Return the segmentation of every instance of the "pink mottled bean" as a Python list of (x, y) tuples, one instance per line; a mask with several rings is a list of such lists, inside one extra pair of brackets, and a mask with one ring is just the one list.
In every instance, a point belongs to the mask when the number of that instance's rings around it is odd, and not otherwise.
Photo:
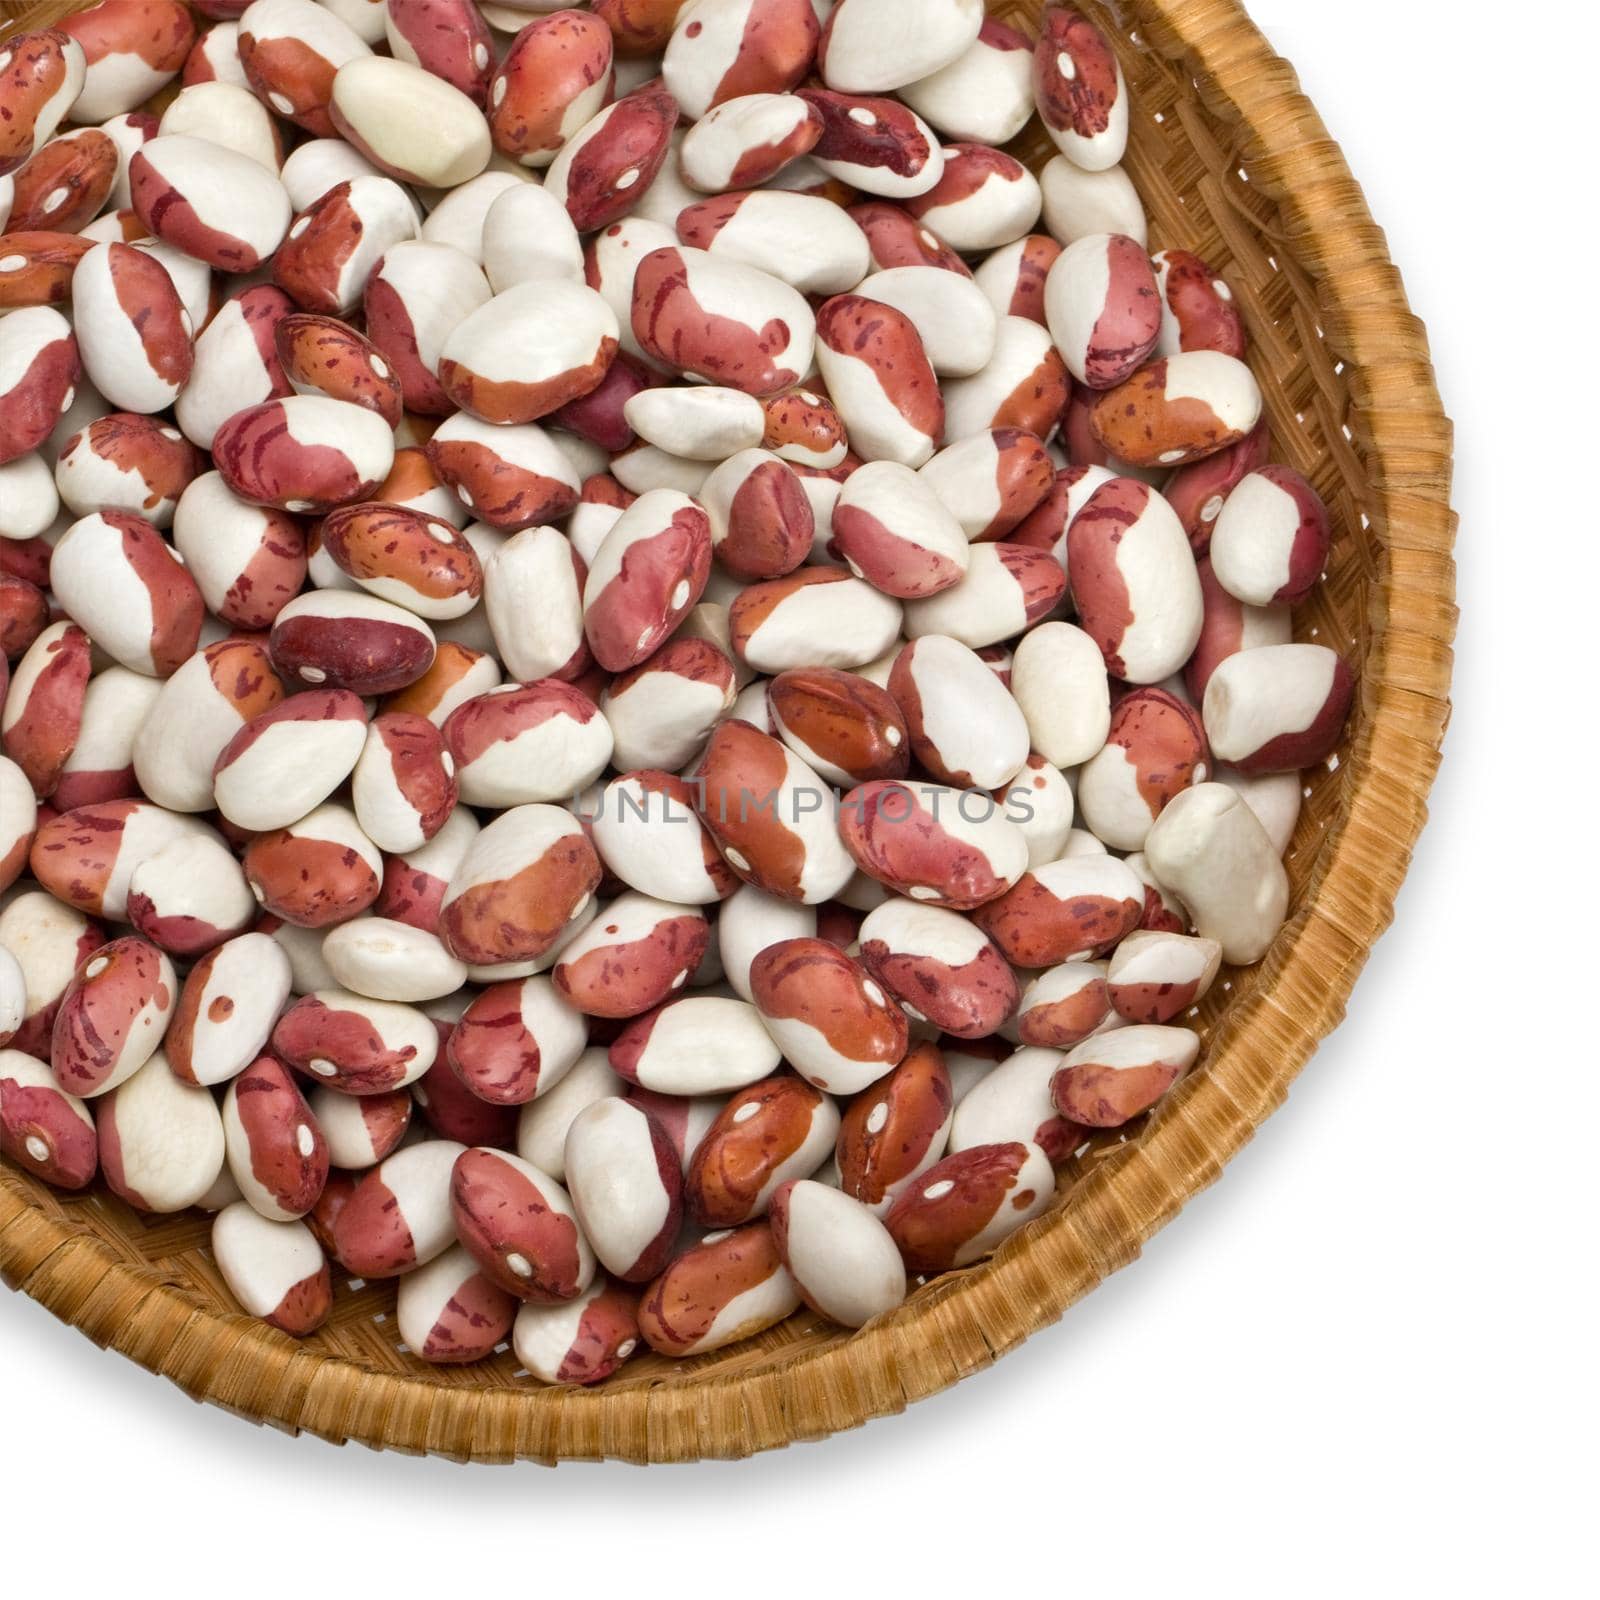
[(453, 759), (446, 748), (444, 736), (429, 720), (414, 713), (387, 712), (374, 719), (367, 730), (363, 749), (353, 771), (352, 800), (362, 831), (386, 854), (418, 849), (438, 833), (456, 804), (458, 792)]
[(1262, 413), (1262, 397), (1251, 370), (1234, 357), (1216, 351), (1196, 350), (1155, 361), (1096, 401), (1089, 417), (1094, 436), (1115, 458), (1142, 468), (1181, 466), (1211, 456), (1243, 439), (1256, 425)]
[(811, 155), (824, 172), (864, 193), (901, 200), (928, 192), (940, 181), (945, 165), (943, 150), (930, 128), (911, 110), (894, 99), (843, 94), (827, 89), (804, 89), (799, 95), (814, 108), (822, 120), (822, 133)]
[(438, 933), (443, 943), (457, 958), (477, 966), (536, 959), (547, 951), (572, 921), (586, 909), (601, 878), (600, 861), (578, 821), (568, 812), (550, 805), (517, 806), (494, 819), (472, 839), (451, 879), (440, 909)]
[(461, 1081), (481, 1099), (500, 1105), (521, 1105), (554, 1087), (579, 1059), (586, 1038), (582, 1018), (548, 977), (538, 976), (493, 985), (479, 993), (467, 1007), (449, 1038), (447, 1058)]
[(827, 302), (817, 314), (817, 358), (831, 397), (847, 427), (853, 447), (868, 460), (890, 460), (916, 468), (929, 459), (944, 435), (945, 413), (941, 391), (913, 323), (902, 311), (856, 295), (839, 295)]
[(132, 1076), (109, 1091), (95, 1106), (100, 1171), (112, 1193), (140, 1211), (164, 1215), (182, 1211), (208, 1193), (222, 1171), (225, 1151), (221, 1117), (210, 1091), (185, 1084), (173, 1074), (164, 1055), (158, 1051)]
[(1157, 348), (1159, 355), (1169, 356), (1190, 350), (1213, 350), (1242, 359), (1248, 346), (1242, 319), (1230, 288), (1199, 256), (1184, 250), (1164, 250), (1152, 257), (1162, 306), (1162, 326)]
[(12, 35), (6, 45), (4, 65), (0, 67), (0, 95), (9, 113), (0, 132), (0, 179), (14, 172), (48, 141), (81, 92), (86, 78), (87, 60), (82, 44), (63, 30), (48, 28)]
[(799, 1291), (783, 1264), (770, 1226), (764, 1220), (729, 1232), (714, 1233), (676, 1258), (645, 1291), (639, 1310), (640, 1331), (654, 1350), (671, 1358), (703, 1353), (752, 1336), (788, 1316), (801, 1302)]
[(623, 671), (645, 660), (672, 632), (701, 595), (708, 577), (711, 552), (711, 526), (705, 511), (686, 495), (664, 489), (647, 492), (626, 509), (606, 536), (591, 565), (584, 590), (585, 634), (597, 661), (608, 671)]
[(383, 1093), (415, 1083), (432, 1065), (438, 1053), (438, 1039), (431, 1020), (408, 1005), (371, 999), (333, 988), (302, 995), (278, 1020), (271, 1033), (272, 1052), (295, 1069), (343, 1093), (357, 1095)]
[(288, 826), (254, 836), (244, 851), (243, 865), (251, 890), (265, 910), (301, 927), (324, 928), (347, 920), (369, 907), (378, 896), (382, 872), (381, 854), (361, 831), (352, 812), (343, 806), (325, 803)]
[(454, 87), (482, 109), (488, 97), (494, 60), (492, 34), (472, 0), (438, 0), (426, 8), (402, 0), (386, 0), (383, 31), (395, 58), (418, 66)]
[(348, 690), (359, 695), (388, 694), (417, 681), (433, 663), (436, 641), (426, 623), (411, 612), (360, 591), (317, 590), (300, 595), (281, 609), (271, 625), (270, 648), (275, 669), (288, 685)]
[(1123, 235), (1090, 235), (1072, 242), (1051, 267), (1045, 286), (1044, 308), (1049, 331), (1075, 380), (1095, 390), (1111, 389), (1133, 375), (1155, 347), (1161, 328), (1161, 302), (1150, 260), (1140, 243)]
[(547, 167), (565, 143), (601, 111), (611, 90), (613, 46), (610, 30), (599, 17), (574, 10), (563, 10), (531, 20), (515, 37), (488, 84), (489, 125), (496, 149), (529, 167)]

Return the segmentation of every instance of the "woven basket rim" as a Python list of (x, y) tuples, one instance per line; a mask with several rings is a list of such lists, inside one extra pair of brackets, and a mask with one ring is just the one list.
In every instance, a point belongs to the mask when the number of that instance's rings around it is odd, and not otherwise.
[[(1361, 670), (1362, 722), (1315, 874), (1251, 992), (1230, 1008), (1209, 1043), (1208, 1070), (1192, 1078), (1137, 1138), (1078, 1182), (1071, 1203), (1029, 1226), (989, 1262), (941, 1280), (856, 1336), (813, 1350), (776, 1349), (737, 1374), (688, 1371), (668, 1383), (593, 1391), (492, 1385), (464, 1389), (382, 1372), (293, 1341), (246, 1316), (203, 1309), (156, 1268), (132, 1266), (85, 1226), (48, 1215), (31, 1180), (11, 1169), (0, 1171), (0, 1276), (100, 1343), (241, 1416), (342, 1441), (476, 1460), (618, 1458), (640, 1462), (740, 1456), (859, 1424), (935, 1392), (1007, 1352), (1122, 1265), (1223, 1167), (1281, 1101), (1320, 1038), (1336, 1026), (1371, 945), (1387, 925), (1425, 810), (1446, 725), (1455, 616), (1449, 427), (1435, 386), (1424, 334), (1348, 166), (1313, 106), (1237, 0), (1108, 0), (1143, 44), (1187, 69), (1207, 111), (1232, 128), (1249, 181), (1279, 206), (1317, 295), (1323, 334), (1346, 366), (1383, 563), (1371, 587), (1370, 647)], [(15, 21), (27, 27), (79, 8), (70, 3), (34, 7)]]

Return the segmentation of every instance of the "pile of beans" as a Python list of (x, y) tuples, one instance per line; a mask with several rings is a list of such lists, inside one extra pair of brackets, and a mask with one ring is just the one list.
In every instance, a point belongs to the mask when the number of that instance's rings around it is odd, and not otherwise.
[[(961, 1), (813, 0), (612, 0), (546, 13), (544, 0), (198, 0), (107, 0), (46, 30), (0, 39), (0, 521), (7, 690), (0, 725), (0, 1142), (9, 1161), (68, 1191), (101, 1181), (140, 1212), (210, 1211), (215, 1262), (241, 1307), (296, 1335), (330, 1316), (332, 1276), (397, 1280), (400, 1336), (425, 1361), (468, 1362), (505, 1346), (540, 1380), (597, 1382), (641, 1348), (686, 1357), (756, 1334), (801, 1306), (851, 1328), (899, 1304), (913, 1281), (976, 1261), (1046, 1207), (1073, 1152), (1149, 1110), (1196, 1062), (1195, 1008), (1223, 965), (1259, 961), (1284, 919), (1301, 769), (1331, 758), (1352, 696), (1347, 664), (1290, 631), (1328, 556), (1329, 516), (1304, 478), (1274, 463), (1237, 303), (1208, 264), (1182, 249), (1148, 254), (1144, 214), (1123, 167), (1129, 94), (1106, 40), (1070, 5), (1050, 5), (1037, 43)], [(1038, 178), (1001, 148), (1037, 113), (1059, 150)], [(138, 108), (181, 75), (160, 117)]]

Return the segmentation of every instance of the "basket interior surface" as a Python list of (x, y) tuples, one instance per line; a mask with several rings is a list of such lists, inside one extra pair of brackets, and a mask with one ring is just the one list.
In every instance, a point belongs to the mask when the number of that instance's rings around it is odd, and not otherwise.
[[(1149, 1119), (1092, 1141), (1062, 1173), (1055, 1208), (1008, 1241), (995, 1259), (919, 1288), (902, 1309), (851, 1335), (802, 1312), (757, 1340), (686, 1362), (639, 1357), (597, 1391), (546, 1390), (524, 1376), (509, 1349), (471, 1368), (430, 1367), (404, 1351), (394, 1317), (394, 1285), (340, 1281), (330, 1323), (300, 1344), (237, 1313), (208, 1251), (209, 1220), (196, 1213), (145, 1218), (97, 1187), (81, 1199), (54, 1194), (9, 1168), (0, 1171), (0, 1267), (60, 1316), (200, 1395), (256, 1418), (374, 1444), (479, 1459), (613, 1455), (639, 1460), (742, 1454), (893, 1411), (1001, 1354), (1127, 1260), (1225, 1161), (1278, 1102), (1317, 1038), (1333, 1026), (1372, 940), (1385, 924), (1422, 811), (1444, 721), (1450, 638), (1448, 428), (1438, 411), (1422, 337), (1336, 149), (1234, 0), (1143, 0), (1115, 8), (1083, 0), (1118, 49), (1133, 99), (1129, 169), (1150, 217), (1151, 246), (1194, 249), (1226, 278), (1245, 317), (1278, 459), (1302, 471), (1329, 503), (1335, 535), (1326, 581), (1296, 613), (1296, 636), (1338, 649), (1358, 672), (1357, 704), (1338, 753), (1304, 779), (1304, 804), (1287, 860), (1295, 914), (1260, 967), (1224, 973), (1192, 1020), (1205, 1040), (1200, 1067)], [(1366, 357), (1365, 306), (1394, 324), (1392, 369)], [(989, 11), (1033, 34), (1040, 0), (999, 0)], [(1012, 148), (1037, 169), (1055, 151), (1035, 121)], [(1348, 215), (1348, 260), (1339, 259), (1327, 224), (1333, 212)], [(18, 22), (40, 26), (71, 6), (25, 9)], [(1274, 137), (1301, 163), (1286, 173)]]

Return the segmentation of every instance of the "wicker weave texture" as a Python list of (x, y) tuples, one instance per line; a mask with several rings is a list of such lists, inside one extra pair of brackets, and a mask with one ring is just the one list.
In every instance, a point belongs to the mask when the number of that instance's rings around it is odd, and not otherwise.
[[(145, 1219), (100, 1190), (78, 1199), (57, 1196), (8, 1167), (0, 1170), (0, 1273), (91, 1338), (242, 1416), (343, 1441), (485, 1461), (612, 1457), (638, 1462), (739, 1456), (858, 1424), (934, 1392), (1003, 1354), (1129, 1260), (1234, 1154), (1281, 1101), (1320, 1037), (1337, 1025), (1359, 970), (1386, 925), (1421, 825), (1445, 727), (1454, 628), (1450, 432), (1433, 381), (1425, 334), (1336, 143), (1237, 0), (1081, 0), (1117, 46), (1134, 101), (1128, 165), (1149, 215), (1152, 245), (1195, 249), (1227, 278), (1245, 318), (1279, 458), (1304, 472), (1328, 501), (1336, 533), (1326, 582), (1297, 613), (1296, 635), (1340, 648), (1358, 669), (1357, 704), (1343, 745), (1325, 769), (1307, 776), (1303, 812), (1287, 858), (1295, 911), (1261, 966), (1222, 978), (1202, 1008), (1203, 1065), (1143, 1124), (1098, 1141), (1063, 1175), (1058, 1203), (986, 1263), (940, 1279), (864, 1330), (850, 1335), (802, 1313), (758, 1340), (691, 1361), (639, 1358), (598, 1390), (545, 1389), (520, 1374), (510, 1351), (470, 1369), (428, 1367), (400, 1349), (391, 1285), (341, 1284), (330, 1324), (300, 1344), (236, 1312), (207, 1251), (208, 1221), (196, 1215)], [(1033, 34), (1041, 0), (990, 0), (991, 13)], [(59, 3), (4, 9), (19, 27), (40, 26), (78, 7)], [(1054, 152), (1035, 122), (1013, 148), (1036, 168)]]

